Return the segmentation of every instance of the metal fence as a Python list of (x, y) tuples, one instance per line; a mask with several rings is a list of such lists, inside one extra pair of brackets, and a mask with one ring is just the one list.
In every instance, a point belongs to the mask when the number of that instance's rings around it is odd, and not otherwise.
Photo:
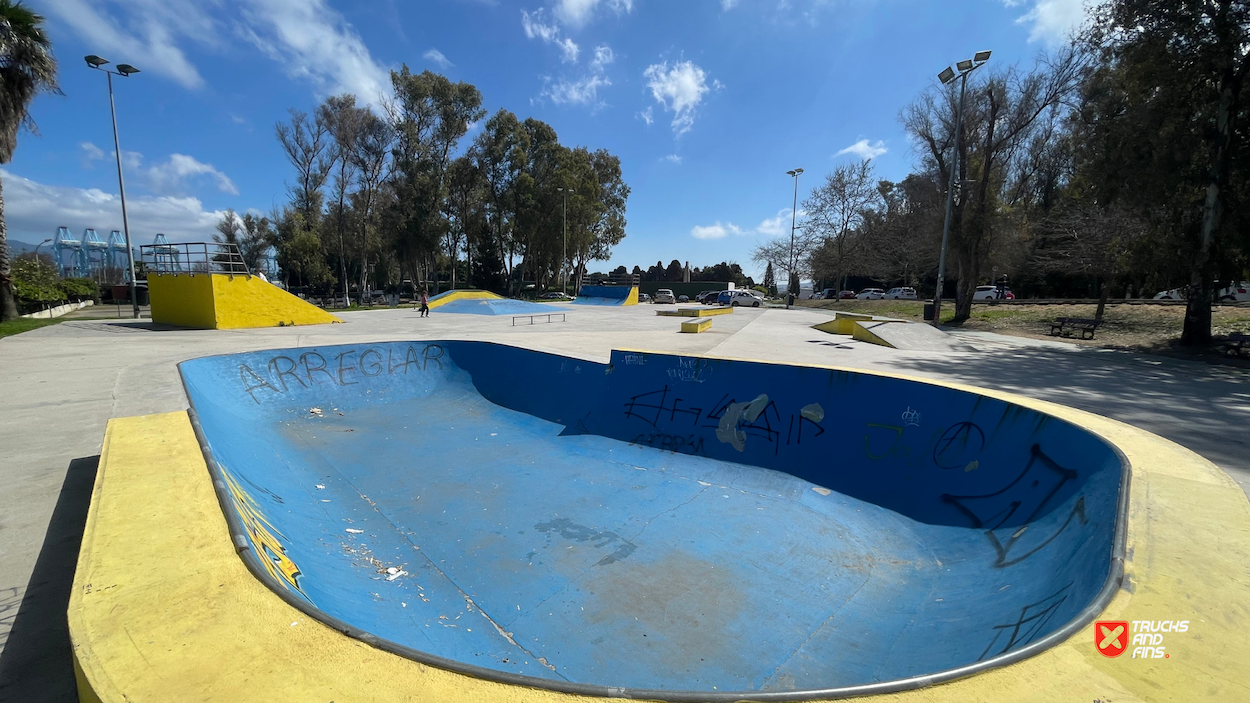
[(145, 245), (140, 247), (141, 259), (146, 270), (151, 273), (216, 273), (252, 275), (236, 244), (208, 242), (163, 244)]

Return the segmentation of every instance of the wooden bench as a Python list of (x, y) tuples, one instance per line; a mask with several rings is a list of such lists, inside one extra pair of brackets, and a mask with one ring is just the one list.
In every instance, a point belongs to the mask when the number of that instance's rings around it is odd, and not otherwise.
[(1061, 317), (1055, 319), (1051, 324), (1050, 332), (1051, 336), (1071, 336), (1071, 331), (1079, 331), (1082, 339), (1093, 339), (1095, 330), (1102, 324), (1102, 320), (1075, 318)]
[(1223, 346), (1227, 355), (1240, 357), (1244, 351), (1248, 350), (1247, 345), (1250, 341), (1250, 335), (1241, 333), (1231, 333)]

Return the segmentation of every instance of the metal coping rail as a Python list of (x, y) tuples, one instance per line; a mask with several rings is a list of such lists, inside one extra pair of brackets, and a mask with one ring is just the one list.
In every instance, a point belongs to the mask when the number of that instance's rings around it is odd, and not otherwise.
[(929, 674), (867, 684), (808, 690), (763, 692), (759, 691), (713, 692), (617, 687), (547, 679), (498, 671), (421, 651), (377, 636), (345, 622), (322, 611), (309, 601), (297, 597), (265, 570), (251, 545), (241, 518), (238, 514), (199, 421), (184, 378), (182, 383), (188, 399), (188, 415), (206, 463), (236, 551), (250, 572), (286, 603), (314, 619), (346, 635), (381, 650), (425, 664), (488, 681), (573, 694), (611, 698), (667, 701), (673, 703), (715, 703), (801, 701), (840, 699), (921, 689), (1003, 667), (1037, 655), (1064, 641), (1095, 620), (1109, 604), (1123, 583), (1127, 540), (1127, 522), (1131, 476), (1130, 461), (1114, 443), (1100, 436), (1121, 460), (1121, 478), (1109, 571), (1102, 587), (1091, 602), (1064, 626), (1019, 649), (967, 665)]
[(147, 271), (160, 274), (169, 273), (220, 273), (253, 276), (236, 243), (192, 242), (187, 243), (142, 245), (140, 249), (141, 259)]
[(511, 326), (516, 326), (516, 320), (529, 318), (529, 324), (531, 325), (535, 324), (533, 319), (540, 317), (547, 317), (546, 323), (552, 323), (554, 315), (559, 315), (561, 323), (566, 321), (566, 317), (565, 313), (549, 313), (547, 314), (538, 314), (526, 316), (513, 316)]

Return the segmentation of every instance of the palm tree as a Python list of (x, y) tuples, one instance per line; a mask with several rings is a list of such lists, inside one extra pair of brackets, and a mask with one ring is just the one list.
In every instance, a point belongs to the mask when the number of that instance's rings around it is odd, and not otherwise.
[[(45, 91), (58, 91), (56, 80), (57, 65), (51, 51), (51, 44), (43, 28), (44, 19), (19, 2), (0, 0), (0, 164), (9, 163), (17, 144), (17, 135), (20, 128), (25, 127), (34, 133), (35, 125), (28, 113), (29, 104), (38, 93)], [(11, 272), (3, 210), (3, 195), (0, 189), (0, 321), (18, 317), (11, 279)]]

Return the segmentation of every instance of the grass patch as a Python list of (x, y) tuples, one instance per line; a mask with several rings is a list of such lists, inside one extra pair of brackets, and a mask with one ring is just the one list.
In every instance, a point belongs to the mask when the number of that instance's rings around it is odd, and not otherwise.
[(59, 323), (61, 319), (40, 319), (21, 318), (14, 320), (0, 322), (0, 338), (19, 334), (25, 332)]

